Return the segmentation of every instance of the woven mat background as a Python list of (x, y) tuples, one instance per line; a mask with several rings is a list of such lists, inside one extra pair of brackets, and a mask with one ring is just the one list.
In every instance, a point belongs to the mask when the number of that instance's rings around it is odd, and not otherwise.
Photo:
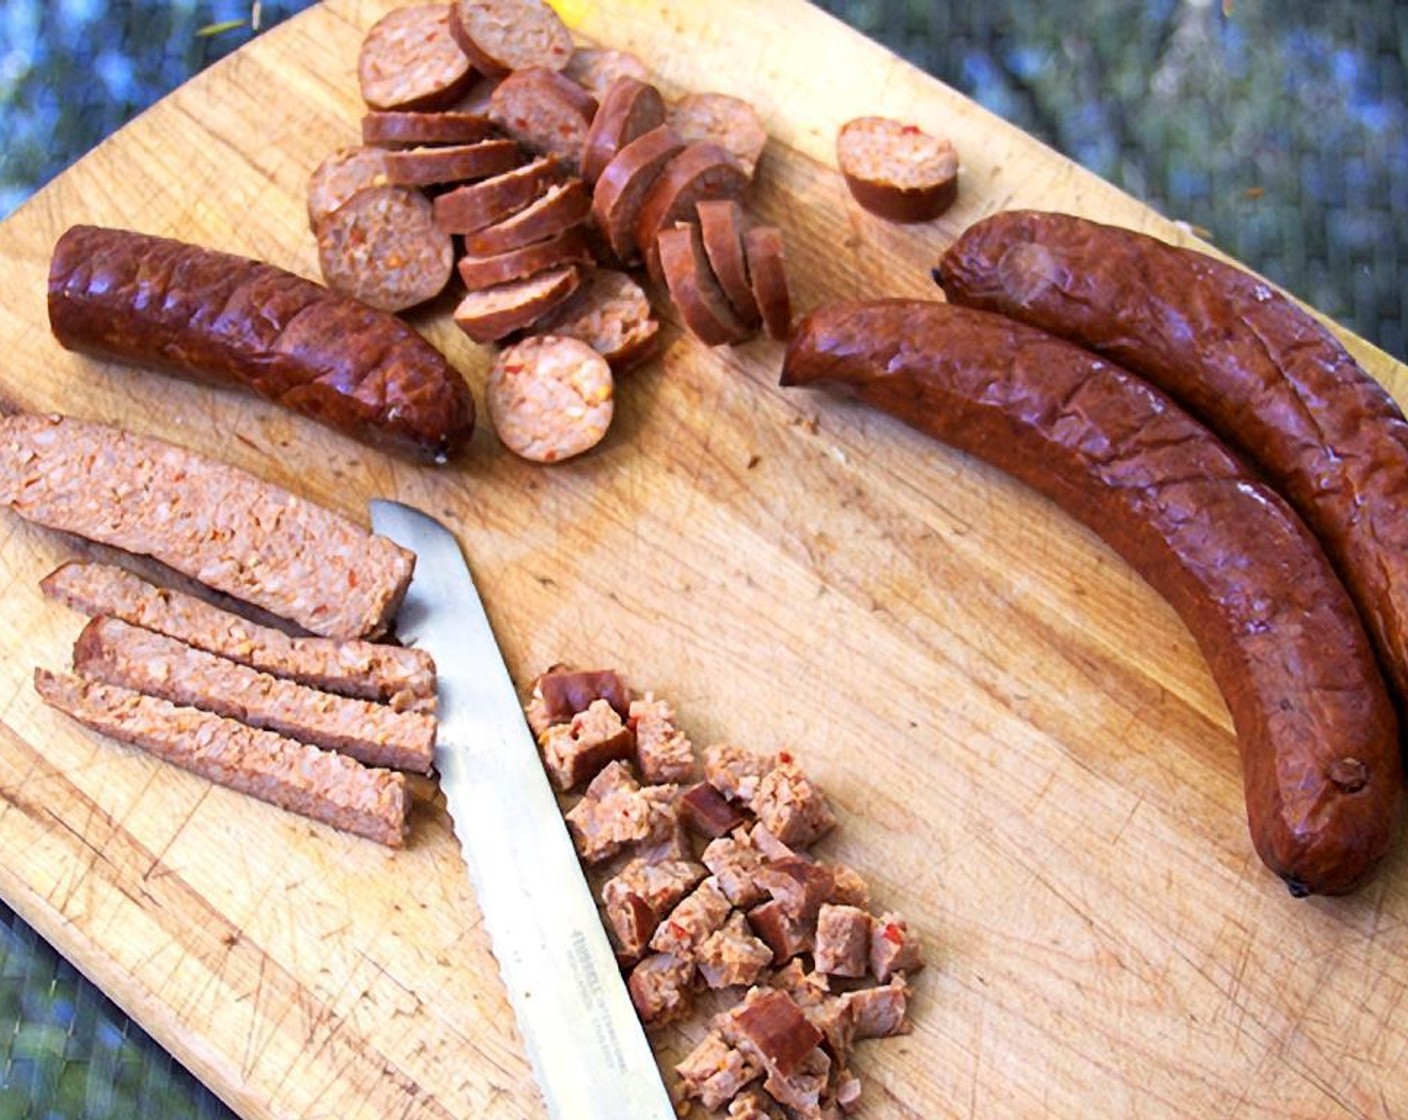
[[(999, 0), (978, 4), (943, 4), (928, 0), (822, 0), (820, 5), (1162, 212), (1192, 224), (1217, 245), (1402, 360), (1408, 355), (1408, 0)], [(101, 0), (0, 0), (0, 217), (139, 111), (197, 71), (305, 6), (304, 0)], [(230, 1117), (228, 1110), (0, 903), (0, 1120)]]

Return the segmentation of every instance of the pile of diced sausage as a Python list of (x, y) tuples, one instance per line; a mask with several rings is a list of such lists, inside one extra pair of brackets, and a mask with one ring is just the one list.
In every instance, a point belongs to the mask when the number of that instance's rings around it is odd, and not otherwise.
[[(362, 146), (335, 151), (315, 171), (309, 185), (309, 218), (327, 284), (387, 311), (403, 311), (442, 294), (456, 274), (465, 291), (454, 312), (454, 321), (477, 343), (507, 343), (533, 335), (553, 340), (516, 356), (521, 368), (555, 358), (558, 371), (586, 359), (579, 349), (556, 341), (569, 338), (599, 353), (607, 378), (654, 354), (659, 335), (649, 296), (631, 272), (641, 266), (666, 289), (687, 328), (708, 345), (740, 344), (764, 330), (775, 339), (787, 338), (792, 314), (780, 230), (752, 221), (745, 207), (767, 133), (751, 105), (726, 93), (702, 92), (667, 102), (634, 55), (607, 49), (575, 49), (570, 32), (544, 0), (457, 0), (394, 10), (372, 27), (362, 46), (358, 71), (363, 99)], [(519, 412), (542, 394), (502, 394), (497, 408), (491, 383), (490, 416)], [(533, 459), (532, 440), (509, 447)], [(550, 448), (550, 462), (562, 457), (569, 442)]]
[(853, 869), (820, 859), (809, 850), (838, 823), (823, 794), (787, 751), (767, 758), (726, 742), (697, 751), (667, 702), (651, 695), (632, 697), (617, 673), (553, 667), (536, 681), (526, 709), (549, 776), (563, 796), (568, 830), (599, 892), (601, 909), (639, 1015), (649, 1027), (688, 1018), (703, 990), (729, 991), (737, 1001), (713, 1016), (704, 1039), (676, 1068), (679, 1096), (735, 1118), (836, 1116), (856, 1108), (862, 1085), (847, 1066), (856, 1042), (907, 1032), (908, 977), (922, 966), (919, 941), (902, 916), (873, 907), (867, 885)]

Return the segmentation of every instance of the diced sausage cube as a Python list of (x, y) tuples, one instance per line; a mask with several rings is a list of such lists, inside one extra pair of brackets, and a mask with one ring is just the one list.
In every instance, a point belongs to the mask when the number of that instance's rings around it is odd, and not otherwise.
[(872, 916), (857, 907), (842, 905), (823, 904), (819, 909), (813, 954), (816, 969), (824, 973), (851, 978), (866, 976), (869, 960)]
[(769, 861), (780, 861), (799, 858), (808, 858), (779, 840), (762, 822), (756, 822), (749, 833), (750, 843)]
[(733, 1098), (750, 1081), (756, 1078), (761, 1071), (757, 1064), (727, 1042), (718, 1032), (710, 1032), (685, 1059), (674, 1067), (682, 1082), (681, 1088), (687, 1098), (697, 1099), (707, 1110), (717, 1110)]
[(654, 953), (641, 960), (632, 970), (628, 979), (628, 989), (633, 1004), (641, 1020), (648, 1025), (660, 1025), (679, 1019), (688, 1013), (691, 1003), (690, 986), (695, 970), (692, 962), (664, 953)]
[(748, 910), (747, 919), (752, 929), (772, 949), (774, 964), (781, 965), (799, 953), (810, 949), (814, 932), (803, 923), (788, 915), (780, 902), (774, 899)]
[(642, 790), (624, 761), (616, 760), (604, 767), (590, 783), (583, 797), (566, 815), (566, 820), (579, 854), (588, 863), (598, 862), (614, 854), (628, 843), (648, 840), (660, 830), (658, 795)]
[(587, 710), (593, 701), (603, 698), (622, 718), (629, 712), (628, 690), (615, 670), (572, 670), (560, 664), (550, 668), (535, 681), (528, 709), (530, 726), (539, 737), (549, 726), (570, 721), (577, 713)]
[(679, 818), (678, 805), (678, 787), (673, 784), (642, 787), (641, 796), (647, 808), (647, 835), (635, 842), (634, 853), (649, 862), (654, 863), (670, 860), (694, 860), (694, 851), (688, 834)]
[(777, 766), (761, 777), (751, 804), (753, 811), (772, 834), (784, 844), (806, 846), (813, 843), (837, 824), (821, 792), (790, 758), (782, 758)]
[(858, 873), (848, 866), (841, 864), (828, 864), (833, 878), (833, 889), (827, 901), (834, 904), (853, 906), (867, 911), (870, 903), (870, 894), (868, 885)]
[(706, 780), (728, 799), (746, 805), (751, 804), (760, 780), (773, 767), (770, 761), (733, 744), (721, 743), (705, 748), (703, 759)]
[(897, 972), (911, 972), (919, 970), (923, 966), (920, 942), (917, 935), (910, 932), (904, 917), (894, 913), (885, 913), (873, 923), (870, 947), (870, 963), (872, 972), (880, 983), (885, 983)]
[(591, 702), (587, 709), (574, 715), (569, 723), (550, 726), (540, 740), (546, 767), (555, 785), (564, 792), (574, 789), (592, 778), (611, 761), (631, 758), (634, 747), (633, 736), (607, 700), (599, 699)]
[(821, 1096), (825, 1091), (830, 1077), (831, 1061), (827, 1054), (818, 1047), (814, 1047), (805, 1057), (797, 1070), (785, 1075), (778, 1070), (770, 1070), (763, 1089), (779, 1103), (792, 1110), (792, 1114), (809, 1119), (825, 1117), (821, 1104)]
[(840, 997), (841, 1010), (848, 1023), (851, 1036), (856, 1040), (885, 1037), (905, 1033), (910, 1029), (906, 1017), (909, 988), (903, 977), (897, 976), (886, 985), (847, 992)]
[(802, 1070), (823, 1036), (806, 1018), (791, 996), (775, 989), (753, 987), (738, 1005), (721, 1015), (716, 1021), (724, 1037), (770, 1072), (789, 1077)]
[(711, 877), (703, 880), (696, 889), (679, 903), (660, 924), (650, 942), (650, 947), (658, 952), (667, 953), (684, 960), (694, 961), (700, 947), (710, 935), (721, 928), (729, 917), (731, 905), (720, 889), (716, 879)]
[(840, 999), (831, 993), (829, 979), (825, 974), (819, 971), (806, 972), (800, 960), (794, 959), (773, 974), (769, 981), (770, 986), (786, 992), (791, 996), (811, 1023), (821, 1031), (838, 1063), (844, 1064), (851, 1047), (851, 1025), (849, 1017), (844, 1014)]
[(757, 875), (763, 865), (763, 856), (752, 844), (747, 834), (739, 829), (730, 836), (717, 838), (707, 845), (701, 857), (708, 870), (716, 877), (723, 892), (736, 907), (745, 908), (761, 900), (765, 894), (757, 881)]
[(693, 744), (675, 724), (675, 714), (665, 701), (648, 698), (634, 701), (630, 704), (628, 724), (635, 733), (637, 764), (643, 780), (653, 783), (689, 781), (694, 775), (695, 763)]
[(765, 864), (758, 873), (757, 881), (770, 896), (781, 904), (784, 913), (798, 922), (809, 923), (816, 918), (820, 907), (833, 891), (834, 882), (830, 869), (796, 856)]
[(704, 867), (688, 861), (667, 861), (651, 864), (640, 858), (632, 860), (603, 886), (602, 897), (609, 926), (616, 937), (622, 954), (632, 960), (643, 953), (662, 917), (693, 887), (704, 877)]
[(859, 1078), (849, 1070), (843, 1069), (838, 1072), (832, 1095), (833, 1102), (844, 1112), (848, 1114), (855, 1112), (859, 1107), (862, 1094), (862, 1084)]
[(695, 833), (712, 838), (724, 836), (746, 822), (746, 815), (707, 782), (700, 782), (686, 790), (681, 796), (678, 807), (682, 822)]
[(733, 986), (754, 984), (773, 959), (772, 948), (753, 935), (742, 914), (735, 911), (722, 926), (702, 941), (697, 952), (697, 964), (699, 973), (709, 988), (716, 989)]

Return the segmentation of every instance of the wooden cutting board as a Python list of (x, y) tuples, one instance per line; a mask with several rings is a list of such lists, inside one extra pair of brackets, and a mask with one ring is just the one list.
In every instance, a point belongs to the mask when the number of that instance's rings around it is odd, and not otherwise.
[[(107, 141), (1, 226), (0, 392), (11, 404), (121, 423), (219, 456), (364, 520), (369, 496), (396, 496), (449, 520), (470, 555), (517, 681), (558, 659), (613, 665), (672, 700), (694, 739), (793, 750), (831, 795), (843, 825), (824, 850), (863, 872), (881, 903), (905, 912), (929, 944), (908, 1038), (860, 1050), (866, 1116), (1400, 1117), (1408, 1114), (1408, 858), (1397, 852), (1374, 884), (1352, 899), (1293, 901), (1251, 854), (1228, 715), (1189, 635), (1159, 597), (1094, 538), (1021, 486), (888, 420), (821, 394), (778, 389), (780, 346), (767, 342), (710, 352), (667, 321), (664, 356), (621, 380), (616, 426), (596, 453), (550, 470), (514, 460), (485, 427), (455, 465), (435, 470), (396, 461), (253, 400), (63, 353), (47, 334), (43, 286), (50, 245), (71, 222), (122, 224), (262, 258), (316, 276), (303, 202), (307, 174), (332, 147), (356, 142), (359, 107), (354, 71), (359, 39), (388, 3), (334, 0), (259, 38)], [(78, 545), (1, 515), (0, 894), (245, 1117), (519, 1117), (542, 1113), (441, 807), (419, 805), (408, 850), (395, 854), (228, 793), (79, 729), (36, 699), (33, 666), (64, 667), (81, 620), (41, 598), (36, 582)], [(719, 88), (753, 100), (773, 133), (759, 173), (756, 210), (784, 228), (799, 309), (839, 296), (933, 294), (927, 269), (964, 225), (1005, 205), (1063, 208), (1180, 239), (1172, 224), (799, 0), (687, 2), (561, 0), (579, 39), (632, 49), (650, 62), (667, 92)], [(902, 230), (857, 211), (836, 176), (831, 145), (840, 122), (867, 111), (897, 115), (955, 139), (964, 162), (961, 202), (937, 224)], [(416, 323), (459, 362), (480, 400), (489, 354), (456, 334), (445, 304)], [(1349, 338), (1363, 364), (1405, 400), (1408, 370)]]

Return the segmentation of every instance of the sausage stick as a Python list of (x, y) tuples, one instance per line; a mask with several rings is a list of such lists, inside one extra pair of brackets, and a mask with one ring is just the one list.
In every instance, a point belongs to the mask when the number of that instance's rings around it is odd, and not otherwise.
[(944, 256), (937, 275), (950, 301), (1002, 312), (1100, 352), (1158, 385), (1262, 470), (1320, 539), (1356, 602), (1399, 700), (1400, 714), (1408, 710), (1408, 424), (1392, 399), (1314, 319), (1256, 277), (1204, 254), (1175, 247), (1140, 234), (1060, 214), (1009, 211), (973, 225)]
[(1053, 500), (1100, 535), (1170, 601), (1198, 641), (1231, 712), (1240, 749), (1250, 830), (1257, 853), (1296, 895), (1349, 892), (1367, 879), (1391, 843), (1404, 792), (1395, 716), (1361, 623), (1317, 542), (1281, 498), (1252, 475), (1218, 440), (1152, 386), (1077, 347), (997, 315), (925, 301), (892, 301), (824, 306), (803, 319), (787, 351), (782, 378), (784, 385), (834, 383), (936, 438), (989, 461)]

